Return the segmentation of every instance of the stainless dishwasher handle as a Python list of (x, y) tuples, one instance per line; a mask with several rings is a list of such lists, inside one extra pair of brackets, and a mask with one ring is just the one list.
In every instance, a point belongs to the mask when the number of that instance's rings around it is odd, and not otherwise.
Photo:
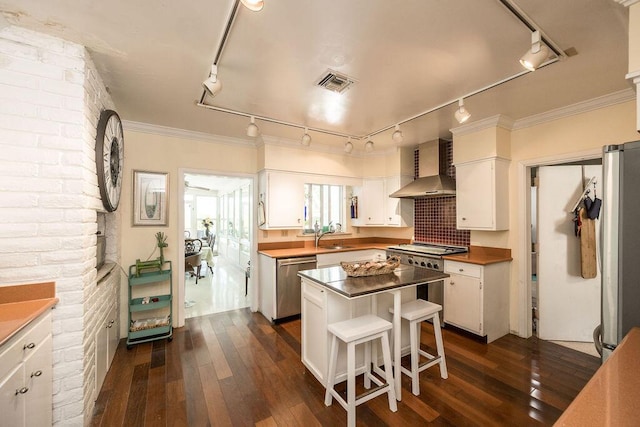
[(315, 263), (317, 258), (313, 257), (311, 258), (295, 258), (282, 260), (278, 260), (278, 264), (279, 266), (288, 265), (296, 265), (300, 264)]

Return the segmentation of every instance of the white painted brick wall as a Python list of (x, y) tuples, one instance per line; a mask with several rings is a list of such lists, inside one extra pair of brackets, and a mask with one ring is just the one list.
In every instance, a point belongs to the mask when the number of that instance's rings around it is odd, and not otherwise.
[[(90, 418), (97, 392), (95, 388), (95, 334), (111, 303), (118, 303), (119, 281), (107, 286), (97, 286), (95, 265), (97, 220), (96, 211), (103, 209), (97, 185), (94, 150), (96, 127), (100, 110), (114, 106), (94, 65), (84, 47), (25, 29), (10, 26), (0, 30), (0, 285), (55, 280), (59, 303), (54, 311), (53, 325), (54, 403), (54, 425), (84, 425)], [(121, 220), (119, 213), (105, 215), (106, 234), (110, 237), (107, 249), (108, 259), (119, 262), (119, 248), (118, 239)]]

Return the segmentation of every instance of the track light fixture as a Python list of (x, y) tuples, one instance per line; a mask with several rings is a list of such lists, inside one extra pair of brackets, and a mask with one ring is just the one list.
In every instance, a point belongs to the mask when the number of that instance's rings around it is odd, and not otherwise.
[(264, 6), (264, 1), (262, 0), (240, 0), (243, 5), (248, 9), (256, 12), (262, 10)]
[(461, 124), (467, 121), (471, 116), (471, 115), (466, 109), (464, 106), (464, 102), (462, 98), (460, 98), (458, 102), (458, 108), (454, 114), (455, 117), (457, 121)]
[(257, 137), (259, 133), (259, 129), (257, 125), (255, 124), (255, 120), (254, 116), (250, 116), (250, 123), (247, 128), (246, 132), (247, 136), (252, 137)]
[(347, 153), (351, 153), (353, 150), (353, 145), (351, 142), (350, 136), (345, 144), (344, 149), (344, 151)]
[(203, 87), (207, 93), (209, 95), (213, 97), (222, 90), (222, 85), (221, 81), (217, 77), (217, 65), (212, 63), (211, 70), (209, 77), (203, 82)]
[(529, 71), (534, 71), (547, 60), (549, 53), (549, 48), (541, 42), (541, 37), (540, 32), (536, 30), (531, 34), (531, 48), (524, 54), (520, 60), (521, 65)]
[(308, 129), (306, 126), (304, 129), (304, 134), (301, 141), (301, 144), (305, 146), (309, 146), (311, 142), (312, 138), (311, 137), (308, 133)]
[(399, 143), (403, 141), (403, 135), (401, 130), (399, 124), (396, 124), (395, 126), (395, 130), (392, 135), (392, 140), (398, 143)]
[(368, 137), (364, 147), (366, 152), (372, 152), (374, 149), (374, 145), (373, 141), (370, 140), (370, 137)]

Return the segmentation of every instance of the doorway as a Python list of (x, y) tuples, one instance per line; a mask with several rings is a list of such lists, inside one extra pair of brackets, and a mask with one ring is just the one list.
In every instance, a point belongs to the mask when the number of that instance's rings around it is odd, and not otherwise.
[(249, 269), (255, 241), (253, 225), (253, 177), (233, 176), (193, 171), (182, 173), (183, 180), (181, 214), (180, 224), (186, 241), (199, 240), (202, 244), (197, 261), (193, 261), (193, 257), (186, 258), (179, 280), (180, 299), (178, 304), (182, 322), (187, 318), (227, 311), (251, 306), (252, 295), (249, 277)]
[[(519, 183), (523, 185), (520, 205), (524, 210), (519, 252), (523, 261), (519, 267), (521, 290), (519, 326), (522, 336), (534, 335), (596, 356), (591, 333), (599, 318), (600, 304), (599, 277), (587, 280), (580, 277), (580, 239), (573, 234), (573, 217), (569, 211), (578, 197), (589, 180), (583, 177), (600, 169), (601, 151), (594, 151), (570, 155), (563, 158), (550, 158), (530, 160), (519, 164)], [(546, 169), (547, 188), (544, 197), (546, 207), (540, 206), (540, 189), (536, 184), (542, 169)], [(576, 177), (569, 183), (560, 183), (556, 175), (563, 167), (575, 168)], [(542, 333), (539, 328), (544, 321)], [(549, 210), (558, 212), (549, 215)], [(571, 301), (566, 308), (567, 299)]]

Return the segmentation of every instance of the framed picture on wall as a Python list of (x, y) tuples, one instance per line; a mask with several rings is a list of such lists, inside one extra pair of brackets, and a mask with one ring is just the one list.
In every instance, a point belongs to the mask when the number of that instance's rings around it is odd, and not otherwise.
[(168, 173), (141, 171), (133, 170), (133, 226), (168, 226), (168, 202), (169, 198), (168, 191)]

